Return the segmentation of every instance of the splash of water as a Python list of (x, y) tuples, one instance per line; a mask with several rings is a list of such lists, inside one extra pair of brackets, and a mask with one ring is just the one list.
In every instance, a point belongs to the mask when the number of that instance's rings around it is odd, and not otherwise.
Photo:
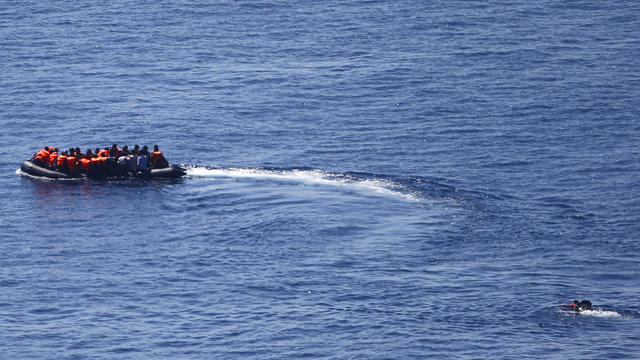
[(602, 317), (606, 318), (609, 317), (620, 317), (623, 315), (615, 311), (606, 310), (598, 309), (591, 310), (584, 310), (577, 312), (573, 310), (559, 310), (560, 313), (565, 314), (585, 316)]
[(619, 317), (623, 316), (621, 314), (614, 311), (612, 311), (596, 309), (597, 310), (585, 310), (580, 312), (581, 315), (585, 315), (599, 317)]

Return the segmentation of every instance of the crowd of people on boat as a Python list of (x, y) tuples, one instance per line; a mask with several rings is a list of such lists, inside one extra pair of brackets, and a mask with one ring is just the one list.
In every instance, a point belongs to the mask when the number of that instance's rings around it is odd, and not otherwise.
[(60, 152), (58, 148), (45, 147), (37, 152), (30, 161), (37, 165), (52, 170), (59, 171), (71, 176), (83, 174), (96, 177), (113, 176), (142, 175), (148, 174), (151, 169), (166, 167), (170, 165), (156, 144), (150, 153), (146, 145), (141, 148), (137, 144), (130, 150), (126, 144), (121, 148), (114, 144), (110, 147), (97, 148), (93, 151), (88, 148), (84, 154), (79, 147)]

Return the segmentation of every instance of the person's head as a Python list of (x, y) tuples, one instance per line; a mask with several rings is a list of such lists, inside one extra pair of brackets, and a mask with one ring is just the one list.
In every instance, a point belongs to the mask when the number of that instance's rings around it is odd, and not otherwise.
[(134, 149), (138, 150), (139, 149), (139, 145), (137, 144), (135, 144), (134, 147)]
[(64, 156), (68, 156), (69, 155), (68, 151), (64, 151), (63, 154)]
[(75, 151), (73, 148), (70, 148), (69, 151), (68, 150), (70, 156), (73, 156)]
[(156, 145), (158, 144), (154, 145), (154, 151), (159, 151), (158, 145)]
[(77, 154), (81, 154), (81, 149), (78, 147), (75, 148), (75, 153)]
[(579, 310), (591, 310), (592, 305), (590, 301), (588, 300), (583, 300), (578, 303), (577, 306)]
[(128, 145), (124, 145), (123, 148), (123, 150), (128, 150)]
[(112, 149), (117, 149), (117, 144), (113, 143), (115, 144), (112, 144)]
[(87, 149), (86, 151), (86, 155), (90, 156), (91, 154), (92, 156), (92, 152), (91, 149)]
[(58, 148), (55, 148), (54, 151), (56, 153), (58, 153)]
[(100, 152), (100, 148), (96, 147), (95, 149), (95, 153), (96, 155)]
[(49, 151), (49, 147), (47, 146), (45, 146), (44, 149), (45, 151)]

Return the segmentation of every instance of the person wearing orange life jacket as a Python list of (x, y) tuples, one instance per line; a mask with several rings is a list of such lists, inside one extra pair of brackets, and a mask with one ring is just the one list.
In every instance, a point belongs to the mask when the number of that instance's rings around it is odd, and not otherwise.
[(67, 168), (67, 162), (66, 160), (69, 152), (65, 151), (61, 153), (63, 154), (59, 154), (57, 158), (57, 162), (56, 166), (58, 170), (65, 171)]
[(68, 172), (71, 174), (73, 174), (77, 172), (77, 161), (78, 157), (74, 148), (70, 148), (69, 151), (69, 156), (67, 156), (66, 160)]
[(84, 173), (88, 173), (90, 170), (91, 160), (92, 154), (90, 149), (87, 149), (86, 154), (82, 156), (81, 157), (78, 161), (80, 171)]
[(53, 168), (55, 168), (57, 165), (58, 149), (56, 148), (50, 149), (51, 151), (48, 163), (47, 162), (48, 167)]
[(97, 174), (101, 172), (101, 162), (100, 158), (97, 153), (99, 152), (99, 148), (95, 148), (96, 152), (92, 154), (90, 155), (92, 155), (90, 159), (90, 171), (89, 171), (93, 176), (93, 174)]
[(47, 146), (37, 152), (32, 159), (37, 165), (45, 167), (49, 161), (50, 154), (50, 150), (48, 146)]
[(108, 176), (112, 175), (113, 171), (112, 160), (109, 156), (109, 152), (106, 148), (101, 151), (99, 156), (98, 159), (99, 159), (103, 177), (104, 176)]
[(167, 160), (166, 159), (163, 155), (161, 151), (159, 151), (158, 145), (154, 145), (154, 149), (152, 153), (151, 154), (151, 167), (154, 168), (164, 168), (168, 166), (169, 165)]
[(90, 150), (87, 150), (87, 156), (90, 157), (88, 166), (89, 168), (88, 175), (92, 177), (102, 178), (108, 175), (108, 171), (107, 160), (108, 158), (105, 154), (104, 150), (100, 150), (99, 148), (95, 148), (95, 153), (92, 154)]
[(100, 157), (108, 157), (109, 155), (109, 148), (106, 148), (102, 149), (96, 148), (96, 154)]

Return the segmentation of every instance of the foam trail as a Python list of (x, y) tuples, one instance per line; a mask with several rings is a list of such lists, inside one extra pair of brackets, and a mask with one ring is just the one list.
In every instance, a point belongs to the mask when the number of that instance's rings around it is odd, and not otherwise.
[(211, 168), (196, 166), (187, 168), (187, 175), (194, 177), (213, 178), (226, 178), (282, 181), (326, 186), (345, 187), (357, 190), (362, 190), (369, 191), (381, 194), (390, 195), (404, 198), (408, 200), (419, 201), (418, 197), (410, 193), (408, 189), (396, 183), (382, 179), (375, 179), (357, 178), (349, 175), (341, 174), (335, 174), (319, 170), (276, 170), (253, 168)]

